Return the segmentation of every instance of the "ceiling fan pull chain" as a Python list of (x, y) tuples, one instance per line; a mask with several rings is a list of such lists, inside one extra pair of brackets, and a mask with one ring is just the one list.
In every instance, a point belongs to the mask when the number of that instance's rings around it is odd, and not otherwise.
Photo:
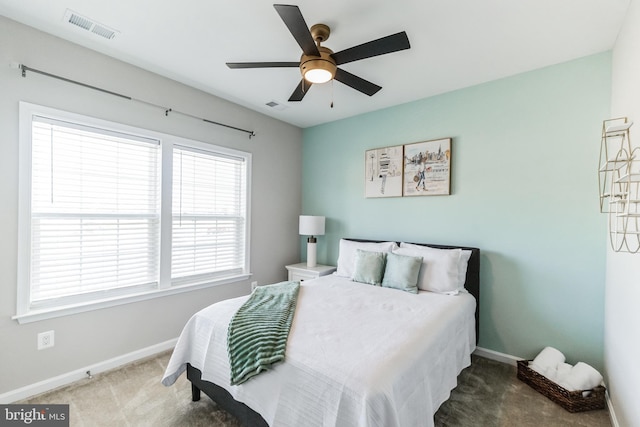
[(332, 78), (331, 83), (331, 101), (330, 108), (332, 108), (333, 110), (334, 104), (334, 81)]

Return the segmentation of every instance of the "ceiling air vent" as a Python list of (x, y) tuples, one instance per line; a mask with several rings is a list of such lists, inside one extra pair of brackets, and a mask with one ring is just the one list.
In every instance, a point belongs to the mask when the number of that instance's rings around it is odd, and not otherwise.
[(272, 101), (267, 102), (265, 105), (267, 106), (275, 109), (281, 111), (287, 108), (287, 106), (282, 104), (280, 104), (277, 102), (272, 100)]
[(95, 21), (79, 14), (69, 9), (67, 9), (64, 16), (64, 21), (77, 27), (91, 32), (92, 33), (107, 39), (113, 39), (118, 33), (118, 31), (110, 28)]

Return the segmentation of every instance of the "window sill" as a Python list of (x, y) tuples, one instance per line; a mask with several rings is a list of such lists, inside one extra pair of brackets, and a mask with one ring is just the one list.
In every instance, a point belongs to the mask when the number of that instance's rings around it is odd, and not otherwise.
[(244, 274), (236, 276), (230, 277), (213, 282), (209, 282), (193, 284), (175, 286), (127, 295), (64, 306), (33, 310), (12, 317), (13, 320), (17, 320), (19, 324), (23, 324), (85, 312), (158, 298), (183, 293), (246, 280), (251, 277), (251, 274)]

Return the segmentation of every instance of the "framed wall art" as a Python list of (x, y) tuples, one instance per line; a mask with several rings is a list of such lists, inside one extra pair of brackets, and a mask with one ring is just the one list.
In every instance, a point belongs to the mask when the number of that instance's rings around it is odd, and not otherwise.
[(403, 163), (404, 167), (403, 178), (403, 196), (450, 195), (451, 157), (451, 138), (440, 139), (403, 145), (404, 149)]
[(403, 188), (403, 145), (367, 150), (365, 153), (365, 197), (369, 198), (386, 197), (398, 197), (402, 196)]

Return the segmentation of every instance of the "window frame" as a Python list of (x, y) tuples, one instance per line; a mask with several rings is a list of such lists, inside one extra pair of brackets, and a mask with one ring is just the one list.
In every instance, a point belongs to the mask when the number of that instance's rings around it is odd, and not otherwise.
[[(18, 239), (17, 302), (16, 315), (11, 318), (21, 323), (25, 323), (120, 305), (231, 283), (244, 281), (251, 277), (250, 268), (251, 182), (252, 158), (251, 153), (132, 126), (25, 102), (19, 102), (19, 112)], [(34, 115), (109, 131), (160, 140), (160, 199), (159, 271), (158, 284), (156, 288), (123, 294), (117, 291), (106, 297), (65, 305), (49, 306), (37, 309), (30, 307), (31, 246), (32, 144), (32, 124)], [(173, 282), (171, 278), (172, 234), (172, 212), (173, 150), (174, 146), (192, 148), (223, 156), (244, 158), (245, 166), (244, 176), (245, 208), (244, 245), (244, 264), (239, 274), (203, 281), (186, 281)]]

